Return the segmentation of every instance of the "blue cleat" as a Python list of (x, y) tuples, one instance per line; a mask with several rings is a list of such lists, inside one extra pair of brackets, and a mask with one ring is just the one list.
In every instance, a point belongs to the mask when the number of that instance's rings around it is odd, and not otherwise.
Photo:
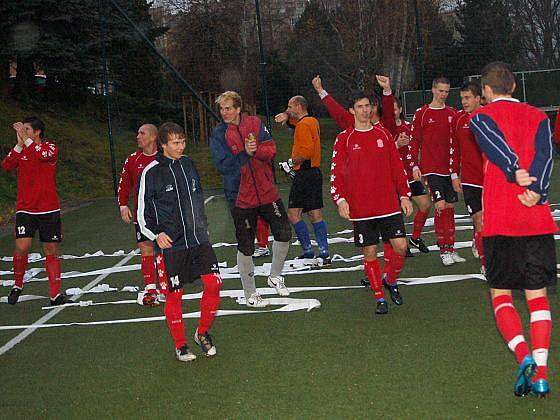
[(537, 366), (531, 355), (527, 355), (519, 366), (517, 373), (517, 380), (514, 387), (514, 394), (517, 396), (525, 396), (531, 392), (532, 384), (532, 377), (536, 374), (537, 370)]
[(381, 299), (377, 301), (376, 305), (376, 309), (375, 313), (378, 315), (383, 315), (388, 313), (388, 306), (387, 302), (383, 299)]
[(548, 381), (545, 379), (539, 379), (532, 385), (531, 394), (534, 396), (543, 398), (547, 396), (549, 392), (549, 388)]

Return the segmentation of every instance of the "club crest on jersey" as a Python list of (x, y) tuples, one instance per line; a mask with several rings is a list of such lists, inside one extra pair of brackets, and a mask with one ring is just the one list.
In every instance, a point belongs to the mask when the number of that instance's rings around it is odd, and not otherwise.
[(448, 122), (451, 123), (452, 121), (452, 116), (448, 116)]
[(470, 128), (468, 123), (466, 123), (463, 125), (463, 129), (469, 129)]
[(383, 148), (384, 146), (383, 140), (381, 139), (377, 139), (377, 144), (378, 148)]
[(170, 184), (166, 186), (165, 189), (166, 192), (173, 191), (174, 187), (173, 189), (173, 185)]
[(430, 117), (427, 122), (428, 123), (430, 124), (435, 122), (435, 120), (434, 119)]
[(361, 150), (361, 148), (359, 144), (354, 144), (352, 148), (352, 150)]

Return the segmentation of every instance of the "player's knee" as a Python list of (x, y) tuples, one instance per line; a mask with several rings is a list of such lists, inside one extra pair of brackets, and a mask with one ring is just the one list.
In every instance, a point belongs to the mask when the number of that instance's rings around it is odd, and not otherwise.
[(242, 253), (243, 255), (252, 257), (253, 254), (255, 249), (254, 244), (238, 244), (238, 251)]
[(204, 286), (204, 291), (214, 295), (219, 293), (222, 287), (222, 280), (219, 274), (213, 273), (212, 274), (202, 275), (202, 279)]
[(287, 224), (280, 229), (280, 230), (274, 233), (273, 232), (274, 239), (275, 241), (282, 242), (288, 242), (291, 240), (292, 236), (292, 231), (291, 227)]
[(445, 201), (441, 200), (434, 203), (434, 205), (435, 209), (439, 211), (444, 210), (446, 208), (445, 203)]

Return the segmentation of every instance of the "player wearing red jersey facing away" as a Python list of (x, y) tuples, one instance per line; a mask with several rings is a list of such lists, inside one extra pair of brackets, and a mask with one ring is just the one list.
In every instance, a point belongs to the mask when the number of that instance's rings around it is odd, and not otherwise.
[[(557, 276), (554, 234), (558, 230), (551, 214), (548, 199), (548, 191), (553, 164), (550, 122), (545, 113), (511, 97), (515, 87), (515, 79), (508, 65), (500, 62), (487, 64), (482, 71), (481, 81), (485, 97), (490, 103), (474, 112), (471, 118), (471, 128), (483, 153), (484, 163), (483, 204), (483, 244), (486, 260), (486, 275), (490, 289), (495, 318), (499, 330), (519, 363), (514, 391), (517, 396), (525, 395), (530, 392), (537, 396), (546, 396), (549, 391), (547, 372), (547, 364), (551, 331), (551, 313), (547, 296), (547, 287), (556, 283)], [(524, 290), (530, 316), (530, 330), (532, 354), (524, 337), (521, 321), (512, 301), (512, 289)]]
[(393, 134), (399, 152), (407, 175), (407, 179), (411, 192), (413, 202), (417, 205), (417, 210), (413, 222), (413, 229), (409, 243), (421, 252), (426, 253), (430, 252), (428, 248), (421, 237), (422, 230), (429, 215), (430, 207), (430, 201), (423, 183), (414, 179), (413, 174), (413, 169), (416, 165), (415, 156), (417, 156), (417, 142), (412, 141), (411, 130), (411, 124), (402, 118), (402, 105), (400, 101), (395, 98), (394, 103), (395, 130)]
[(175, 353), (178, 360), (186, 362), (193, 360), (197, 357), (190, 351), (186, 342), (181, 305), (184, 285), (200, 278), (204, 286), (200, 304), (200, 318), (194, 339), (206, 356), (213, 356), (217, 353), (209, 330), (219, 307), (222, 282), (219, 272), (217, 259), (209, 240), (207, 219), (204, 210), (204, 198), (199, 176), (192, 160), (183, 154), (186, 146), (186, 137), (181, 126), (168, 121), (159, 128), (158, 141), (162, 151), (143, 171), (139, 180), (137, 218), (139, 227), (142, 234), (156, 243), (158, 250), (157, 263), (160, 288), (166, 295), (164, 313), (176, 347)]
[(479, 84), (475, 82), (469, 82), (462, 85), (460, 92), (461, 101), (463, 109), (455, 114), (452, 123), (452, 146), (455, 156), (452, 163), (452, 172), (459, 176), (451, 181), (455, 191), (463, 193), (467, 209), (472, 218), (474, 230), (472, 251), (474, 256), (481, 259), (481, 271), (484, 275), (485, 269), (484, 256), (482, 246), (482, 190), (483, 178), (482, 155), (475, 138), (470, 128), (470, 118), (472, 113), (480, 107), (481, 99), (481, 89)]
[(58, 244), (62, 240), (60, 210), (56, 187), (56, 169), (58, 150), (55, 144), (44, 140), (45, 125), (38, 117), (29, 117), (20, 122), (13, 123), (13, 127), (16, 132), (17, 142), (2, 163), (2, 170), (7, 171), (17, 170), (18, 183), (15, 228), (15, 248), (13, 256), (13, 264), (15, 283), (8, 297), (8, 304), (16, 304), (23, 288), (24, 276), (28, 261), (28, 255), (32, 245), (33, 236), (38, 229), (40, 239), (46, 259), (46, 267), (50, 289), (50, 305), (60, 305), (68, 302), (67, 296), (60, 292), (61, 284), (61, 269), (58, 257)]
[[(141, 256), (141, 271), (144, 282), (145, 288), (144, 292), (139, 295), (138, 303), (148, 306), (154, 306), (159, 304), (158, 294), (156, 287), (156, 272), (154, 258), (154, 250), (152, 241), (142, 234), (133, 215), (136, 214), (137, 200), (137, 189), (138, 181), (143, 170), (154, 160), (157, 153), (157, 126), (150, 124), (144, 124), (139, 129), (136, 137), (139, 150), (129, 155), (124, 164), (119, 182), (118, 191), (118, 202), (120, 209), (121, 218), (126, 224), (134, 223), (137, 244), (140, 250)], [(129, 198), (132, 192), (134, 195), (134, 214), (128, 206)]]
[[(390, 135), (382, 131), (375, 130), (371, 122), (372, 105), (369, 99), (364, 93), (360, 92), (351, 97), (349, 111), (354, 117), (354, 127), (347, 129), (338, 135), (333, 147), (331, 171), (331, 197), (338, 207), (339, 216), (353, 222), (355, 245), (363, 249), (364, 259), (364, 270), (369, 280), (377, 302), (376, 314), (385, 314), (389, 311), (382, 287), (381, 270), (377, 258), (377, 245), (380, 233), (384, 241), (389, 241), (399, 261), (393, 265), (395, 271), (388, 278), (391, 297), (396, 304), (403, 303), (395, 280), (403, 265), (407, 247), (405, 228), (401, 210), (408, 216), (412, 213), (410, 193), (401, 159)], [(361, 182), (365, 179), (375, 180), (375, 182)]]
[(451, 164), (454, 157), (454, 151), (451, 147), (451, 122), (457, 110), (445, 104), (449, 93), (450, 83), (445, 77), (434, 78), (432, 86), (433, 101), (417, 110), (414, 117), (411, 130), (413, 139), (418, 145), (418, 156), (413, 157), (419, 165), (413, 168), (413, 176), (416, 181), (421, 181), (422, 174), (426, 179), (435, 208), (434, 215), (434, 223), (440, 249), (440, 254), (443, 265), (448, 266), (458, 262), (467, 261), (454, 251), (455, 234), (454, 205), (458, 200), (457, 194), (453, 188), (451, 180), (457, 177), (457, 174), (451, 173)]

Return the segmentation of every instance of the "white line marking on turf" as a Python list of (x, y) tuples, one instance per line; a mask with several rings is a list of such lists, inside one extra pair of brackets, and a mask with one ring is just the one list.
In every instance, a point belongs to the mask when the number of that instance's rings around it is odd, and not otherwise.
[[(48, 321), (66, 308), (61, 307), (51, 311), (29, 326), (23, 331), (0, 348), (0, 356), (4, 354), (20, 343)], [(105, 273), (97, 277), (84, 287), (86, 291), (95, 286), (104, 279), (110, 275), (110, 273)], [(136, 255), (128, 255), (112, 267), (118, 267), (125, 264)], [(78, 300), (82, 295), (76, 295), (71, 298), (72, 302)]]
[(205, 205), (213, 199), (216, 197), (213, 195), (211, 196), (210, 196), (204, 200), (204, 205)]

